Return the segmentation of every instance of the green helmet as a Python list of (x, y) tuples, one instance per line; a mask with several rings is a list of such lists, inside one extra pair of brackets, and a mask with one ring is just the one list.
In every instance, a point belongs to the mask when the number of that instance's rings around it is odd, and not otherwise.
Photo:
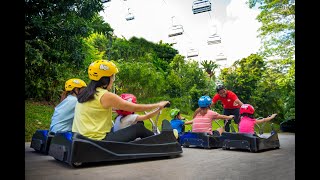
[(174, 118), (179, 114), (180, 110), (181, 109), (173, 109), (170, 111), (170, 115), (173, 119)]

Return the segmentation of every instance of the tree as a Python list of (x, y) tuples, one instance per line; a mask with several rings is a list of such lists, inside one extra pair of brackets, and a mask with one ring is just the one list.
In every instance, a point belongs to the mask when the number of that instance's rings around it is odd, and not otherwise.
[(177, 54), (169, 65), (168, 72), (166, 79), (167, 88), (166, 89), (166, 93), (170, 98), (173, 103), (178, 108), (185, 109), (183, 110), (190, 109), (195, 110), (198, 106), (197, 102), (199, 97), (203, 95), (209, 95), (208, 87), (209, 79), (200, 67), (199, 68), (198, 62), (194, 61), (185, 61), (183, 56)]
[(207, 73), (209, 75), (210, 79), (213, 77), (214, 77), (214, 70), (220, 66), (214, 62), (209, 60), (210, 61), (204, 60), (201, 62), (201, 66), (202, 65), (204, 69)]
[[(295, 0), (248, 0), (249, 8), (257, 6), (262, 12), (257, 16), (257, 20), (263, 24), (259, 29), (259, 37), (261, 37), (263, 44), (259, 53), (265, 58), (269, 60), (268, 65), (272, 70), (267, 72), (274, 73), (277, 78), (274, 82), (279, 89), (281, 96), (280, 98), (284, 100), (283, 104), (284, 116), (286, 118), (295, 118), (295, 47)], [(266, 77), (273, 77), (272, 73)]]
[[(83, 38), (87, 37), (92, 33), (96, 32), (105, 33), (112, 30), (108, 24), (103, 21), (102, 17), (97, 14), (104, 8), (100, 0), (85, 0), (81, 1), (71, 0), (58, 1), (42, 0), (26, 0), (25, 3), (25, 80), (25, 97), (49, 101), (59, 96), (60, 87), (57, 91), (57, 86), (64, 83), (65, 79), (76, 76), (85, 68), (83, 61), (86, 57), (83, 47)], [(62, 90), (63, 85), (60, 85)]]
[(252, 99), (252, 96), (256, 90), (258, 84), (261, 79), (262, 74), (265, 69), (265, 64), (264, 59), (260, 56), (256, 54), (252, 54), (246, 58), (244, 58), (233, 63), (232, 67), (223, 69), (220, 75), (220, 78), (225, 86), (226, 87), (236, 93), (242, 102), (250, 103), (254, 105), (255, 104)]
[(262, 40), (264, 44), (263, 45), (261, 51), (264, 57), (281, 57), (281, 59), (294, 59), (295, 45), (295, 0), (249, 0), (249, 7), (252, 8), (258, 4), (260, 4), (259, 8), (262, 12), (257, 16), (257, 20), (263, 24), (259, 29), (259, 36)]

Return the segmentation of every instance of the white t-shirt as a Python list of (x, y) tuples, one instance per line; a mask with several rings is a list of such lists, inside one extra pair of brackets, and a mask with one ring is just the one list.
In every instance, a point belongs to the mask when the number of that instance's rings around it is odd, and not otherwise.
[(138, 114), (132, 114), (128, 115), (124, 116), (124, 117), (120, 115), (116, 118), (113, 129), (114, 132), (121, 129), (125, 128), (129, 126), (137, 123), (136, 118), (137, 120)]

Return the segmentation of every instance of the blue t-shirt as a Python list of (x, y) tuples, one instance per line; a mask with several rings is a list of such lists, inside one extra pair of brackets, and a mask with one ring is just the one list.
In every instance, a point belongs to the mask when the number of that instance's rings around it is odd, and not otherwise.
[(178, 119), (172, 119), (170, 122), (171, 125), (173, 129), (177, 129), (178, 133), (181, 134), (182, 132), (183, 125), (186, 123), (182, 120)]
[(56, 106), (53, 115), (51, 119), (50, 130), (50, 131), (55, 133), (58, 131), (70, 131), (72, 130), (72, 126), (74, 115), (75, 106), (77, 102), (77, 98), (76, 97), (72, 95), (68, 95), (65, 99)]

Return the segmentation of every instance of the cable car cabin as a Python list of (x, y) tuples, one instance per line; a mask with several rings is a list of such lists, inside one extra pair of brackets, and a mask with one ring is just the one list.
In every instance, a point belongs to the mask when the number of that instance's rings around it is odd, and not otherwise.
[(182, 25), (172, 25), (174, 26), (170, 27), (169, 31), (169, 35), (167, 36), (171, 37), (181, 35), (183, 34), (184, 30)]
[(216, 58), (216, 61), (220, 61), (227, 60), (227, 58), (223, 53), (219, 53)]
[(209, 37), (207, 41), (208, 46), (209, 45), (222, 43), (221, 42), (221, 37), (219, 35), (215, 34), (210, 36)]
[(194, 57), (198, 56), (198, 50), (194, 49), (191, 49), (187, 51), (187, 58)]
[(134, 15), (132, 13), (128, 13), (126, 16), (126, 20), (129, 21), (134, 19)]
[(204, 12), (211, 11), (211, 4), (210, 0), (197, 0), (193, 2), (192, 8), (193, 14), (201, 13)]

